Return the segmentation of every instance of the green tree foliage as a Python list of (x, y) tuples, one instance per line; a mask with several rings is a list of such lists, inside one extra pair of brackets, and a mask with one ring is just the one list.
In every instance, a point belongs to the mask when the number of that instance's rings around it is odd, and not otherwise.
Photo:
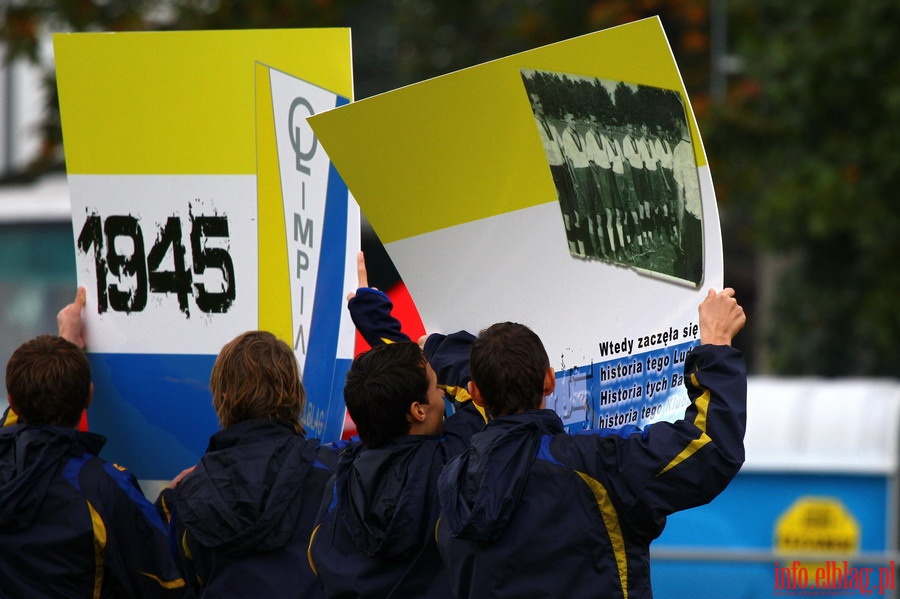
[[(706, 0), (643, 0), (639, 1), (577, 0), (291, 0), (10, 0), (4, 12), (0, 9), (0, 42), (7, 60), (26, 58), (36, 63), (42, 58), (38, 47), (44, 33), (55, 31), (123, 31), (318, 27), (350, 27), (352, 31), (356, 99), (360, 99), (429, 78), (536, 47), (656, 14), (661, 15), (677, 56), (689, 65), (685, 73), (701, 73), (684, 77), (689, 85), (705, 77), (706, 35)], [(37, 173), (62, 166), (58, 107), (53, 99), (53, 65), (47, 64), (48, 89), (52, 89), (42, 152), (31, 169)], [(693, 68), (699, 56), (702, 68)]]
[(740, 221), (745, 243), (758, 245), (784, 265), (773, 286), (772, 301), (760, 307), (767, 325), (760, 339), (770, 362), (762, 367), (777, 373), (832, 375), (898, 375), (900, 364), (900, 311), (896, 308), (900, 290), (900, 200), (900, 62), (896, 61), (900, 43), (900, 6), (893, 0), (836, 3), (829, 0), (734, 0), (730, 1), (733, 50), (744, 59), (745, 74), (731, 82), (729, 98), (704, 126), (720, 203), (727, 204), (731, 219)]

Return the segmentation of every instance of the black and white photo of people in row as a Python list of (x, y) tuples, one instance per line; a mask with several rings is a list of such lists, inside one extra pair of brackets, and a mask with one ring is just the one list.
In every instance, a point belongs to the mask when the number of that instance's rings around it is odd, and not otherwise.
[(681, 98), (677, 91), (589, 77), (524, 69), (522, 75), (559, 200), (570, 254), (585, 259), (597, 259), (629, 266), (700, 285), (702, 279), (703, 257), (701, 198), (694, 151)]

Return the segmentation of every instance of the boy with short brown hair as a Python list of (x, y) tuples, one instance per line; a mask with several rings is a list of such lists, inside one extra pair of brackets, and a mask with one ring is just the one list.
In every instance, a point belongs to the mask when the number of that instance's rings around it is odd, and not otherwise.
[(437, 528), (438, 545), (451, 576), (455, 598), (484, 597), (651, 598), (649, 544), (662, 532), (668, 514), (709, 502), (728, 485), (744, 461), (743, 437), (746, 424), (746, 373), (742, 355), (729, 345), (746, 320), (731, 288), (717, 293), (712, 289), (699, 307), (701, 344), (689, 353), (685, 362), (685, 382), (691, 402), (680, 421), (655, 423), (643, 428), (600, 429), (567, 435), (558, 414), (544, 408), (544, 398), (554, 392), (555, 376), (539, 337), (521, 324), (501, 323), (482, 331), (471, 347), (471, 394), (492, 418), (485, 430), (475, 435), (467, 452), (447, 465), (437, 483), (442, 515)]
[[(9, 359), (5, 374), (11, 409), (20, 417), (17, 423), (0, 428), (0, 567), (0, 595), (14, 597), (58, 596), (103, 597), (185, 597), (185, 585), (170, 558), (165, 526), (151, 504), (143, 496), (134, 476), (124, 469), (97, 457), (106, 439), (97, 434), (73, 430), (92, 397), (90, 367), (80, 347), (62, 337), (43, 335), (22, 344)], [(76, 318), (80, 328), (80, 313), (84, 303), (84, 290), (80, 288), (77, 300), (59, 314)], [(81, 341), (80, 333), (74, 337), (64, 322), (60, 322), (60, 334)]]
[(223, 429), (211, 437), (207, 451), (198, 464), (171, 490), (164, 491), (160, 501), (170, 509), (170, 529), (180, 571), (199, 597), (249, 596), (260, 597), (321, 597), (321, 589), (305, 555), (325, 486), (333, 472), (327, 464), (335, 461), (333, 448), (321, 448), (317, 439), (306, 439), (300, 420), (306, 399), (293, 349), (267, 331), (250, 331), (240, 335), (222, 347), (213, 368), (210, 381), (214, 407)]

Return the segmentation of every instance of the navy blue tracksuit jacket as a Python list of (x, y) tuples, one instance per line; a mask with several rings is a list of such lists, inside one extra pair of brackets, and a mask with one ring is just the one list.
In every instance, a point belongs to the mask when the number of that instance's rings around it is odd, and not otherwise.
[(45, 597), (184, 597), (188, 592), (169, 554), (165, 525), (150, 502), (145, 499), (134, 476), (126, 470), (96, 457), (106, 440), (100, 435), (57, 426), (18, 424), (0, 428), (0, 598)]
[(437, 526), (438, 544), (453, 581), (454, 596), (461, 598), (614, 598), (645, 599), (651, 597), (649, 545), (662, 531), (669, 513), (708, 503), (726, 487), (744, 462), (743, 438), (746, 424), (746, 370), (740, 353), (731, 347), (703, 345), (690, 352), (685, 363), (685, 378), (691, 402), (682, 421), (653, 423), (641, 431), (633, 426), (589, 431), (575, 435), (565, 434), (560, 418), (551, 410), (533, 410), (492, 420), (484, 431), (474, 436), (469, 451), (447, 465), (438, 482), (442, 516)]
[[(368, 599), (451, 598), (451, 582), (439, 555), (434, 534), (434, 526), (438, 518), (437, 479), (445, 463), (465, 450), (472, 435), (484, 427), (484, 416), (469, 399), (464, 387), (468, 380), (468, 350), (473, 336), (463, 332), (452, 335), (431, 335), (424, 350), (452, 402), (453, 412), (446, 420), (442, 437), (414, 435), (400, 437), (385, 447), (370, 449), (358, 444), (341, 454), (333, 488), (325, 497), (322, 516), (310, 542), (310, 558), (329, 598)], [(387, 296), (375, 289), (360, 289), (349, 305), (353, 320), (370, 345), (408, 341), (397, 321), (390, 316), (391, 303)]]
[(323, 595), (307, 558), (307, 545), (335, 459), (334, 449), (320, 446), (318, 440), (307, 440), (284, 423), (265, 417), (240, 422), (215, 434), (196, 468), (179, 483), (174, 492), (168, 490), (161, 498), (171, 514), (170, 533), (172, 547), (185, 580), (200, 597), (259, 598), (315, 598)]

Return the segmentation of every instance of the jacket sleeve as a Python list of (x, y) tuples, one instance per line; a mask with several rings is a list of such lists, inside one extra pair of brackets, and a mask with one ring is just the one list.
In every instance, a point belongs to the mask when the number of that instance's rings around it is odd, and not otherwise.
[(184, 581), (187, 589), (186, 597), (194, 597), (200, 594), (204, 582), (197, 570), (193, 555), (200, 550), (179, 520), (176, 513), (175, 489), (166, 486), (159, 494), (154, 506), (165, 526), (167, 531), (167, 550), (174, 563), (178, 573)]
[[(471, 399), (467, 390), (467, 384), (471, 378), (469, 366), (469, 350), (475, 337), (466, 331), (461, 331), (449, 335), (437, 334), (429, 335), (424, 346), (424, 351), (432, 367), (437, 374), (439, 386), (446, 392), (453, 405), (454, 410), (460, 407)], [(369, 345), (373, 347), (387, 343), (411, 341), (401, 330), (401, 323), (391, 315), (393, 304), (386, 294), (378, 290), (370, 288), (360, 288), (348, 303), (348, 308), (352, 319), (357, 329)]]
[(466, 331), (460, 331), (449, 335), (437, 334), (429, 335), (424, 346), (424, 350), (429, 362), (436, 373), (439, 387), (445, 391), (445, 396), (451, 405), (450, 412), (444, 427), (444, 441), (447, 454), (452, 457), (461, 453), (468, 447), (472, 435), (481, 431), (488, 422), (488, 418), (483, 408), (474, 404), (468, 390), (468, 384), (471, 379), (469, 355), (475, 336)]
[(633, 427), (592, 431), (577, 435), (574, 440), (580, 456), (572, 458), (575, 462), (582, 460), (588, 475), (594, 478), (608, 491), (620, 517), (629, 520), (632, 529), (653, 538), (661, 532), (668, 514), (707, 503), (724, 490), (743, 465), (747, 386), (745, 365), (740, 352), (728, 346), (705, 345), (690, 351), (685, 363), (685, 381), (690, 401), (683, 418), (673, 423), (661, 422), (649, 425), (642, 431)]
[(448, 459), (455, 457), (463, 453), (469, 447), (472, 436), (483, 430), (487, 423), (488, 419), (483, 409), (470, 400), (457, 402), (455, 412), (446, 419), (442, 439)]
[(393, 304), (386, 294), (376, 289), (366, 287), (358, 289), (355, 295), (348, 303), (348, 309), (355, 326), (368, 344), (373, 347), (387, 343), (411, 341), (401, 330), (401, 323), (391, 315)]
[(184, 580), (186, 585), (194, 594), (189, 594), (188, 597), (199, 596), (205, 583), (206, 582), (198, 571), (198, 565), (195, 561), (194, 554), (201, 555), (202, 551), (188, 531), (181, 523), (178, 518), (174, 502), (171, 505), (171, 516), (168, 527), (169, 543), (169, 551), (174, 560), (177, 570)]
[(93, 474), (95, 484), (89, 486), (88, 498), (97, 513), (92, 513), (96, 527), (104, 532), (95, 531), (96, 538), (103, 541), (104, 576), (110, 578), (108, 582), (115, 591), (115, 596), (129, 596), (145, 598), (192, 597), (169, 554), (167, 527), (154, 506), (143, 495), (132, 474), (110, 463), (97, 459)]
[(159, 516), (163, 522), (166, 528), (168, 528), (171, 518), (171, 511), (174, 504), (174, 489), (167, 487), (160, 491), (156, 501), (154, 502), (154, 506)]
[(439, 386), (444, 390), (454, 403), (454, 408), (459, 408), (463, 404), (471, 400), (467, 387), (468, 383), (471, 379), (469, 360), (470, 348), (476, 337), (466, 331), (460, 331), (449, 335), (435, 334), (428, 335), (423, 349), (430, 363), (436, 374)]

